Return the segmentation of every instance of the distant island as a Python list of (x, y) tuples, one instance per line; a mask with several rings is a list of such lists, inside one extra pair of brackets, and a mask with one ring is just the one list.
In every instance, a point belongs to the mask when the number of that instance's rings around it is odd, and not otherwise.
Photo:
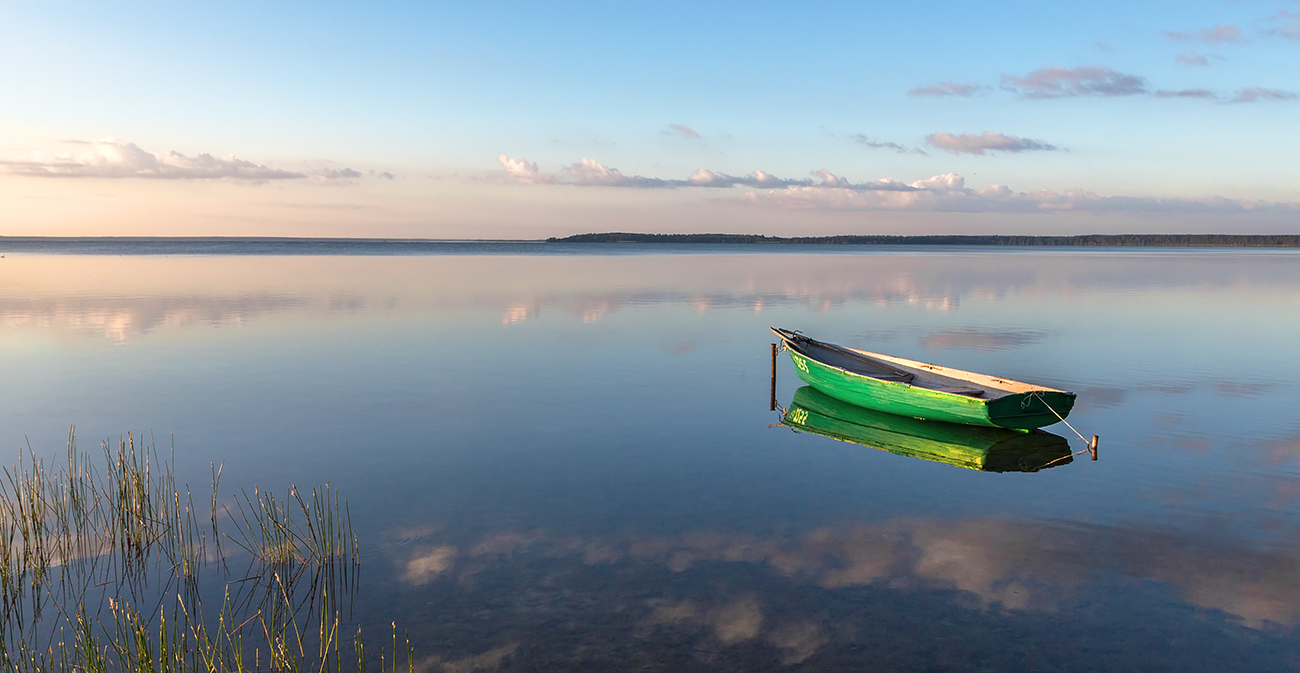
[(1277, 248), (1300, 247), (1300, 235), (1166, 234), (1097, 234), (1070, 236), (940, 235), (893, 236), (889, 235), (848, 235), (805, 237), (783, 237), (752, 234), (656, 234), (611, 232), (547, 238), (547, 243), (670, 243), (693, 244), (807, 244), (830, 245), (927, 245), (1018, 246), (1151, 246), (1174, 247), (1264, 247)]

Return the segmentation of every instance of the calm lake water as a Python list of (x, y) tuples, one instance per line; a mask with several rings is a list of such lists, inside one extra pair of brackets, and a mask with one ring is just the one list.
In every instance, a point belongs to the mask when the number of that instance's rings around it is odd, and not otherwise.
[[(374, 255), (377, 250), (218, 250), (219, 254), (138, 254), (142, 249), (8, 250), (0, 261), (0, 445), (7, 465), (26, 447), (55, 456), (73, 423), (83, 446), (143, 430), (174, 451), (181, 476), (200, 490), (209, 482), (209, 461), (224, 464), (223, 490), (331, 483), (349, 502), (364, 554), (354, 618), (374, 632), (407, 631), (426, 670), (1284, 670), (1300, 668), (1300, 390), (1300, 253), (1290, 251), (1117, 249), (1071, 250), (443, 244)], [(1097, 463), (1083, 456), (1040, 472), (979, 472), (777, 427), (782, 414), (769, 410), (769, 326), (789, 327), (832, 342), (1073, 390), (1080, 395), (1070, 423), (1101, 440)], [(779, 365), (778, 400), (786, 407), (801, 384), (785, 355)], [(1082, 443), (1060, 424), (1047, 428), (1082, 449)]]

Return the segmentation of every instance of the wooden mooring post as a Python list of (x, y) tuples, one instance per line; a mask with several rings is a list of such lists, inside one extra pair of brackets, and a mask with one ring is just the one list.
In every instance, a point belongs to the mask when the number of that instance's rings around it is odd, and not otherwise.
[(1098, 435), (1094, 435), (1090, 444), (1091, 461), (1098, 461), (1098, 445), (1099, 437)]
[(776, 389), (777, 358), (778, 352), (778, 345), (775, 343), (771, 343), (771, 361), (770, 378), (771, 382), (770, 393), (770, 410), (775, 411), (777, 406)]

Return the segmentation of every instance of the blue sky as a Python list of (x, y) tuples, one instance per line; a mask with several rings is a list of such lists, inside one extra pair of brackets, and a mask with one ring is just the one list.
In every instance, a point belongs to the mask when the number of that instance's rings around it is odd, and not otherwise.
[(0, 234), (309, 235), (523, 238), (602, 230), (817, 233), (1084, 233), (1096, 231), (1300, 232), (1300, 2), (1189, 3), (714, 3), (360, 4), (4, 3), (0, 13), (0, 213)]

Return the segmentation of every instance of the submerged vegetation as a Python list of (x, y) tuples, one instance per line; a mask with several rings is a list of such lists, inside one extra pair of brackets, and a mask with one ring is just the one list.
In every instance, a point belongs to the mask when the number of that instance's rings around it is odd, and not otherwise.
[[(346, 503), (326, 485), (305, 493), (292, 486), (283, 499), (263, 490), (242, 491), (226, 502), (219, 497), (220, 467), (212, 466), (212, 496), (197, 507), (190, 489), (177, 487), (172, 461), (162, 460), (152, 442), (146, 445), (131, 435), (115, 444), (105, 441), (99, 458), (79, 450), (70, 431), (66, 455), (48, 465), (30, 449), (0, 477), (0, 670), (28, 673), (52, 671), (312, 671), (365, 670), (367, 657), (359, 628), (354, 634), (342, 634), (359, 567), (358, 548)], [(379, 660), (396, 670), (398, 644), (395, 627), (392, 652), (381, 652)], [(204, 604), (201, 589), (221, 588), (219, 604)], [(408, 641), (405, 653), (406, 669), (414, 664)]]

